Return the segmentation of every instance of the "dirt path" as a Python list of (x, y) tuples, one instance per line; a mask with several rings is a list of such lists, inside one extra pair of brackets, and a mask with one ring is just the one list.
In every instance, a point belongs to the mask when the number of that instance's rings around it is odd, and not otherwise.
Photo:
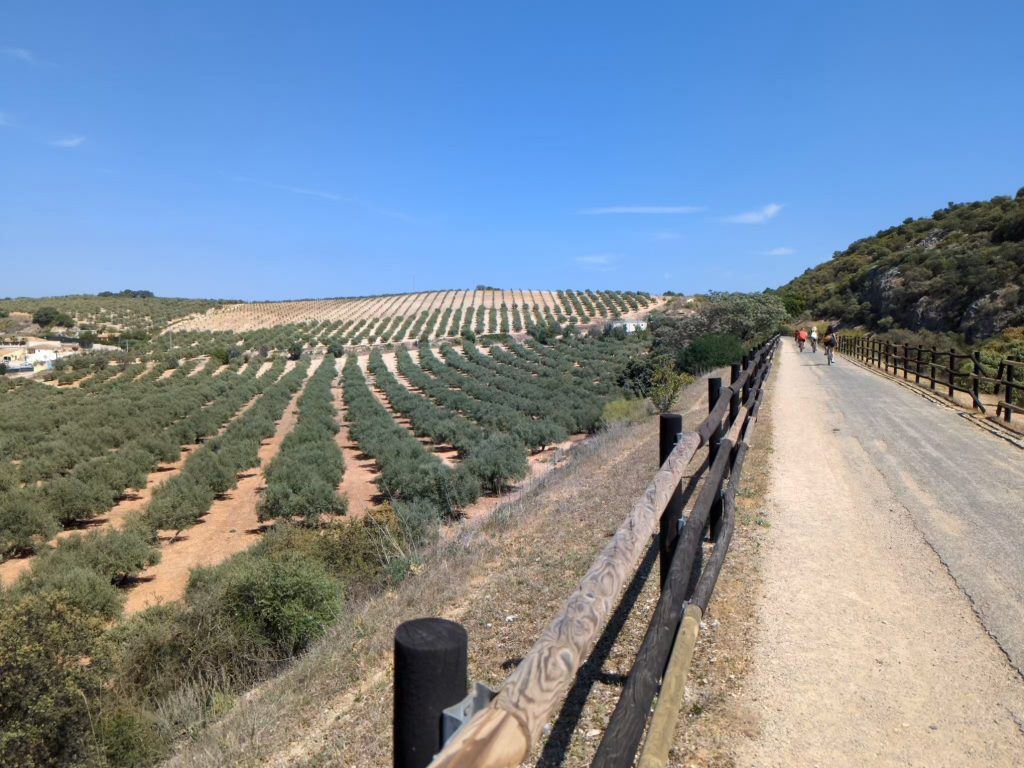
[(238, 485), (222, 499), (215, 501), (206, 515), (195, 525), (187, 530), (175, 541), (170, 541), (174, 531), (160, 531), (162, 561), (141, 573), (139, 584), (129, 592), (124, 609), (127, 616), (153, 605), (178, 599), (183, 596), (192, 568), (217, 564), (253, 545), (260, 535), (260, 523), (257, 512), (260, 492), (264, 489), (265, 479), (262, 471), (279, 452), (283, 441), (296, 424), (298, 412), (296, 404), (310, 378), (323, 360), (317, 357), (310, 365), (303, 385), (288, 404), (273, 436), (264, 442), (259, 450), (259, 466), (239, 476)]
[[(980, 621), (954, 576), (935, 552), (903, 498), (922, 464), (907, 464), (902, 481), (881, 467), (876, 452), (918, 398), (879, 379), (888, 390), (874, 391), (873, 375), (842, 362), (834, 368), (823, 366), (821, 356), (800, 355), (787, 340), (779, 356), (771, 410), (775, 436), (767, 514), (772, 526), (766, 540), (751, 673), (740, 698), (759, 724), (759, 735), (737, 745), (737, 765), (1018, 766), (1024, 753), (1024, 681)], [(879, 412), (887, 428), (869, 432), (858, 416), (864, 409)], [(965, 439), (972, 443), (993, 439), (978, 430)], [(898, 456), (901, 448), (894, 442), (885, 447), (890, 456)], [(959, 422), (953, 427), (975, 429)]]
[(340, 375), (334, 386), (334, 404), (340, 429), (336, 436), (336, 441), (343, 453), (344, 465), (344, 474), (337, 491), (348, 498), (348, 516), (355, 517), (362, 516), (369, 508), (378, 504), (382, 501), (375, 481), (378, 475), (375, 461), (363, 453), (350, 437), (347, 418), (347, 410), (343, 397), (343, 387)]

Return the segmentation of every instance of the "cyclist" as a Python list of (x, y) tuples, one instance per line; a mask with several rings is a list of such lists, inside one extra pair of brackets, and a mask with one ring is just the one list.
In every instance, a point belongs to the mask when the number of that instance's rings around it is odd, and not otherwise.
[(834, 351), (837, 344), (837, 338), (835, 328), (831, 325), (827, 327), (823, 342), (828, 363), (831, 366), (834, 362)]
[(804, 329), (800, 329), (797, 334), (797, 340), (800, 352), (802, 353), (804, 350), (805, 344), (808, 338), (808, 332)]
[(811, 348), (812, 352), (816, 353), (817, 349), (818, 339), (819, 337), (817, 327), (813, 326), (810, 334), (810, 338)]

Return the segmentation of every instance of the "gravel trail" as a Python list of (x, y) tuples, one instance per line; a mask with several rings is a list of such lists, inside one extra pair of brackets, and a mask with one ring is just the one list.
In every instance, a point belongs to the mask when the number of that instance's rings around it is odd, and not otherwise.
[(768, 513), (772, 526), (765, 551), (753, 664), (742, 698), (760, 723), (759, 735), (738, 745), (738, 765), (1008, 766), (1024, 764), (1024, 683), (1019, 670), (1024, 660), (1024, 514), (1024, 452), (960, 419), (955, 413), (841, 359), (830, 368), (821, 354), (799, 353), (787, 339), (779, 357), (772, 401), (775, 439)]

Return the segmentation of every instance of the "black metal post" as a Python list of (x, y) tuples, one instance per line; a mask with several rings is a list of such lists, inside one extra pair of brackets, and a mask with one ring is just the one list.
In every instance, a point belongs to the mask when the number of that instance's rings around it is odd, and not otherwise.
[[(682, 496), (682, 481), (677, 485), (660, 519), (659, 546), (660, 585), (664, 585), (675, 549), (679, 533), (679, 523), (683, 509)], [(683, 418), (680, 414), (665, 413), (660, 415), (659, 426), (659, 466), (663, 465), (678, 442), (678, 438), (684, 427)]]
[(465, 698), (468, 687), (468, 634), (462, 626), (452, 621), (436, 618), (423, 618), (404, 622), (395, 631), (394, 668), (393, 768), (425, 768), (442, 747), (442, 711)]

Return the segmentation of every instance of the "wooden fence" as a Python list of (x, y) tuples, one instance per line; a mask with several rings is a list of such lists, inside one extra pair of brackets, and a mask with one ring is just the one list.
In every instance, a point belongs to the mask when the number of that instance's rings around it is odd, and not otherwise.
[(994, 373), (986, 371), (976, 350), (970, 354), (958, 353), (953, 349), (947, 351), (919, 346), (902, 345), (863, 336), (839, 336), (839, 351), (843, 354), (863, 361), (869, 365), (906, 380), (952, 398), (958, 392), (968, 395), (975, 409), (987, 414), (987, 406), (982, 400), (982, 394), (1003, 395), (996, 403), (996, 416), (1010, 423), (1013, 413), (1024, 413), (1024, 361), (1003, 359)]
[[(695, 431), (668, 434), (670, 449), (654, 479), (561, 610), (489, 704), (462, 726), (431, 761), (430, 766), (496, 768), (519, 765), (539, 741), (546, 725), (557, 714), (581, 666), (594, 647), (627, 584), (648, 551), (653, 535), (658, 533), (662, 563), (662, 591), (652, 619), (592, 765), (608, 768), (634, 765), (649, 719), (652, 725), (640, 759), (643, 766), (664, 766), (682, 699), (682, 691), (701, 616), (706, 609), (725, 558), (735, 525), (735, 500), (742, 467), (778, 341), (776, 336), (732, 367), (730, 386), (723, 387), (720, 379), (709, 379), (709, 414)], [(701, 447), (709, 449), (699, 472), (682, 487), (683, 473)], [(652, 717), (651, 706), (661, 686), (661, 697)]]

